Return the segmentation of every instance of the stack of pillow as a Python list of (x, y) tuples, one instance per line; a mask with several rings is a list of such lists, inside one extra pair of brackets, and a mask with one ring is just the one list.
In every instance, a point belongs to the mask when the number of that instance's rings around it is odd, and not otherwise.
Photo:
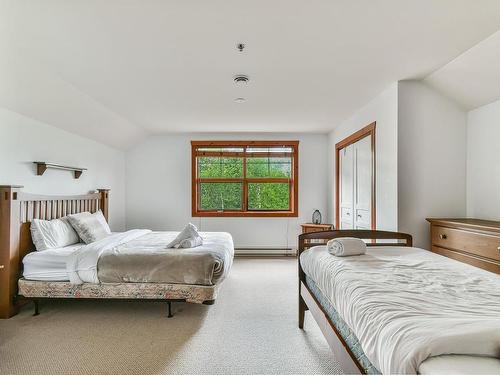
[(88, 244), (102, 239), (112, 233), (109, 226), (100, 210), (95, 213), (84, 212), (67, 216), (59, 219), (47, 220), (33, 219), (30, 228), (34, 245), (38, 251), (69, 246), (81, 242)]

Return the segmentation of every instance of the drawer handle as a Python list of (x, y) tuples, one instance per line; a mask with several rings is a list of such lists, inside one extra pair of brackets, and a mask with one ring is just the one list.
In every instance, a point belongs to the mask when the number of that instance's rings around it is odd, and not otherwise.
[(499, 252), (500, 254), (500, 247), (497, 247), (497, 252)]
[(350, 216), (350, 213), (348, 212), (345, 214), (348, 216)]
[(447, 235), (445, 234), (440, 234), (439, 237), (441, 239), (447, 239)]
[[(4, 269), (6, 267), (3, 265), (4, 264), (0, 265), (0, 269)], [(500, 249), (500, 248), (499, 247), (499, 249)]]

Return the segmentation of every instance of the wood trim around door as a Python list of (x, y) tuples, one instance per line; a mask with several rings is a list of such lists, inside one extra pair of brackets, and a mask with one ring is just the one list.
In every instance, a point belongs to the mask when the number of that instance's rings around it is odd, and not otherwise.
[(376, 130), (376, 122), (373, 122), (339, 142), (335, 146), (335, 221), (336, 229), (340, 229), (340, 200), (339, 191), (340, 185), (339, 181), (340, 155), (340, 150), (366, 137), (371, 136), (372, 166), (372, 186), (371, 190), (372, 196), (371, 203), (371, 229), (376, 230), (376, 144), (375, 140)]

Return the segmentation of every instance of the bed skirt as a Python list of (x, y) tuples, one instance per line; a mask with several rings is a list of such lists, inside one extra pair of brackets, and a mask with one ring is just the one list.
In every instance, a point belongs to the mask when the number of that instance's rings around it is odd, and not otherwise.
[(27, 280), (22, 277), (18, 282), (18, 294), (27, 298), (71, 298), (94, 299), (148, 299), (183, 300), (190, 303), (205, 303), (216, 300), (218, 289), (218, 285), (208, 286), (181, 284), (143, 283), (107, 283), (93, 284), (89, 283), (79, 284), (72, 284), (68, 282), (38, 281)]

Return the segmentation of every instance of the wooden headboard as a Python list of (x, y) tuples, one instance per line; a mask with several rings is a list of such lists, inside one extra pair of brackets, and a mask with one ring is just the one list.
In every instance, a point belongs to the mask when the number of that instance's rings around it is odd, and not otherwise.
[[(324, 245), (331, 239), (342, 237), (353, 237), (372, 241), (365, 244), (368, 246), (406, 246), (411, 247), (413, 243), (412, 236), (406, 233), (374, 230), (333, 230), (329, 231), (322, 231), (306, 233), (299, 235), (299, 255), (308, 248), (320, 245)], [(378, 240), (383, 240), (383, 242), (375, 242)]]
[[(411, 247), (413, 244), (413, 240), (411, 235), (405, 233), (375, 230), (332, 230), (330, 231), (322, 231), (299, 234), (298, 258), (301, 254), (301, 253), (312, 247), (320, 245), (326, 245), (329, 240), (342, 237), (353, 237), (365, 240), (372, 240), (366, 243), (367, 246), (402, 246)], [(299, 260), (298, 264), (299, 278), (299, 289), (301, 282), (305, 282), (305, 275)], [(377, 242), (377, 240), (381, 240), (384, 242)]]
[(53, 196), (29, 194), (21, 191), (22, 186), (0, 186), (0, 318), (9, 318), (17, 313), (19, 306), (15, 301), (17, 293), (17, 283), (22, 271), (22, 259), (27, 254), (35, 249), (31, 239), (30, 226), (31, 220), (36, 219), (50, 220), (77, 213), (88, 211), (93, 213), (100, 209), (108, 221), (109, 189), (98, 189), (97, 192), (84, 195), (72, 196)]

